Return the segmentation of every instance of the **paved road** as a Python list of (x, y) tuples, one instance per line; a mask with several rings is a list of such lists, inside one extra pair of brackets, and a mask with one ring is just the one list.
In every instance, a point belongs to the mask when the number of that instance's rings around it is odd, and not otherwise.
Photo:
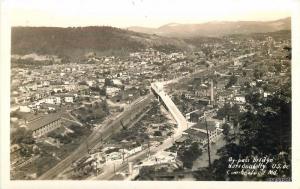
[[(174, 141), (181, 137), (182, 133), (188, 128), (187, 122), (185, 118), (168, 95), (162, 90), (157, 89), (155, 85), (156, 84), (151, 85), (154, 91), (161, 96), (161, 98), (164, 102), (177, 123), (177, 128), (175, 128), (174, 133), (171, 137), (169, 137), (165, 140), (164, 140), (162, 144), (156, 147), (151, 147), (150, 149), (150, 153), (153, 154), (157, 153), (157, 152), (165, 150), (173, 145)], [(92, 178), (93, 179), (106, 180), (110, 180), (115, 174), (115, 172), (117, 172), (127, 167), (127, 163), (122, 163), (122, 161), (113, 161), (115, 162), (107, 163), (104, 168), (104, 172), (100, 175), (96, 177)], [(148, 153), (149, 149), (146, 149), (128, 158), (128, 161), (135, 163), (140, 160), (146, 158), (146, 157)]]
[[(138, 99), (132, 103), (127, 107), (124, 110), (119, 116), (112, 118), (114, 119), (113, 121), (109, 120), (108, 119), (107, 123), (100, 127), (96, 130), (87, 138), (87, 142), (90, 147), (94, 146), (102, 140), (106, 139), (107, 138), (112, 134), (121, 128), (121, 124), (120, 123), (124, 118), (128, 118), (132, 116), (132, 112), (138, 113), (140, 111), (148, 105), (151, 101), (154, 95), (150, 94), (148, 96), (142, 97)], [(63, 172), (66, 169), (75, 161), (87, 154), (88, 151), (86, 143), (83, 143), (72, 153), (67, 157), (45, 173), (37, 179), (46, 180), (56, 179), (59, 173)]]
[(157, 85), (155, 84), (151, 84), (152, 88), (161, 98), (164, 103), (167, 107), (169, 111), (175, 120), (177, 124), (177, 128), (175, 129), (174, 136), (175, 140), (181, 136), (182, 132), (188, 128), (188, 123), (183, 115), (171, 99), (164, 91), (157, 88), (157, 86), (159, 86), (159, 84)]

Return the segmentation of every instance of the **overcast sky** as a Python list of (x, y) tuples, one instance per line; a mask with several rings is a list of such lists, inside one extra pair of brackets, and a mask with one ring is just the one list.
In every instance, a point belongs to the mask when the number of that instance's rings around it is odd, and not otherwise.
[(55, 26), (64, 27), (75, 26), (108, 25), (122, 28), (132, 26), (158, 27), (170, 23), (201, 23), (211, 21), (227, 21), (250, 20), (274, 20), (291, 16), (291, 9), (294, 0), (8, 0), (8, 4), (11, 9), (11, 22), (13, 26)]

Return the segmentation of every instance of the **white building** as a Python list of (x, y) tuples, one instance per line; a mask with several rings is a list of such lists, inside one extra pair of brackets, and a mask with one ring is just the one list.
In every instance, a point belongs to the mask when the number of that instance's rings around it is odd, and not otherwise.
[(42, 85), (45, 87), (48, 87), (50, 84), (50, 82), (48, 81), (44, 81)]
[(119, 86), (123, 85), (122, 84), (121, 80), (117, 79), (113, 79), (112, 81), (114, 85)]
[(24, 112), (27, 113), (31, 111), (31, 110), (28, 106), (24, 105), (25, 106), (20, 106), (20, 112)]
[(107, 87), (106, 90), (106, 94), (108, 98), (116, 96), (120, 91), (121, 89), (114, 87)]
[(123, 157), (121, 152), (111, 152), (113, 153), (106, 154), (105, 158), (107, 162), (110, 161), (119, 160), (123, 158)]
[(61, 97), (57, 96), (55, 98), (56, 104), (61, 104)]
[(69, 103), (73, 103), (74, 101), (74, 97), (72, 96), (67, 96), (64, 98), (65, 102)]
[(97, 80), (99, 81), (97, 82), (101, 83), (105, 83), (105, 79), (103, 78)]
[(53, 90), (55, 93), (60, 92), (64, 91), (63, 90), (62, 88), (54, 88)]
[(245, 96), (236, 96), (235, 99), (236, 102), (241, 103), (246, 103), (246, 101)]
[(264, 98), (266, 98), (272, 94), (269, 92), (264, 92), (263, 94)]
[(53, 97), (47, 97), (49, 98), (45, 98), (45, 103), (50, 104), (55, 104), (55, 98)]
[(69, 85), (65, 84), (64, 87), (65, 90), (70, 91), (75, 90), (76, 89), (76, 85), (74, 84), (67, 84)]
[[(126, 155), (127, 156), (125, 157), (130, 156), (141, 151), (142, 151), (142, 145), (140, 146), (138, 146), (134, 148), (130, 149), (124, 149), (124, 152)], [(122, 153), (123, 149), (120, 150)]]
[(94, 85), (94, 81), (90, 80), (91, 81), (87, 81), (85, 82), (89, 85), (87, 86), (91, 86), (90, 87)]

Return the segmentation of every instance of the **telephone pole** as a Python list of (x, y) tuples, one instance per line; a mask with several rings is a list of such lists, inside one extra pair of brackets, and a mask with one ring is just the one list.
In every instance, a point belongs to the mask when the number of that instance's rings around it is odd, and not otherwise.
[(210, 102), (213, 107), (214, 105), (214, 86), (213, 79), (211, 79), (210, 84), (211, 85), (210, 92)]
[(114, 174), (116, 174), (115, 162), (114, 164), (113, 162), (114, 170)]
[(148, 157), (150, 157), (150, 141), (148, 139), (148, 146), (147, 144), (148, 152)]
[(210, 139), (208, 130), (206, 117), (204, 117), (205, 121), (206, 131), (208, 143), (207, 148), (208, 152), (209, 164), (209, 168), (211, 168), (211, 162), (210, 147)]
[(90, 152), (87, 139), (86, 138), (85, 142), (87, 150), (88, 155)]
[(125, 154), (124, 149), (124, 143), (122, 146), (122, 162), (123, 164), (125, 159), (124, 158), (124, 152)]

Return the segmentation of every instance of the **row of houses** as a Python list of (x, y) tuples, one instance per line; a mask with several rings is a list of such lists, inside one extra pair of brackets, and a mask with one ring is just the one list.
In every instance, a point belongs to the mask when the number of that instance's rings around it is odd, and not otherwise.
[(26, 113), (27, 112), (34, 112), (35, 110), (39, 110), (44, 105), (60, 105), (64, 103), (74, 103), (77, 95), (68, 94), (64, 94), (62, 95), (56, 95), (47, 97), (31, 103), (26, 103), (19, 106), (19, 111), (22, 112)]

